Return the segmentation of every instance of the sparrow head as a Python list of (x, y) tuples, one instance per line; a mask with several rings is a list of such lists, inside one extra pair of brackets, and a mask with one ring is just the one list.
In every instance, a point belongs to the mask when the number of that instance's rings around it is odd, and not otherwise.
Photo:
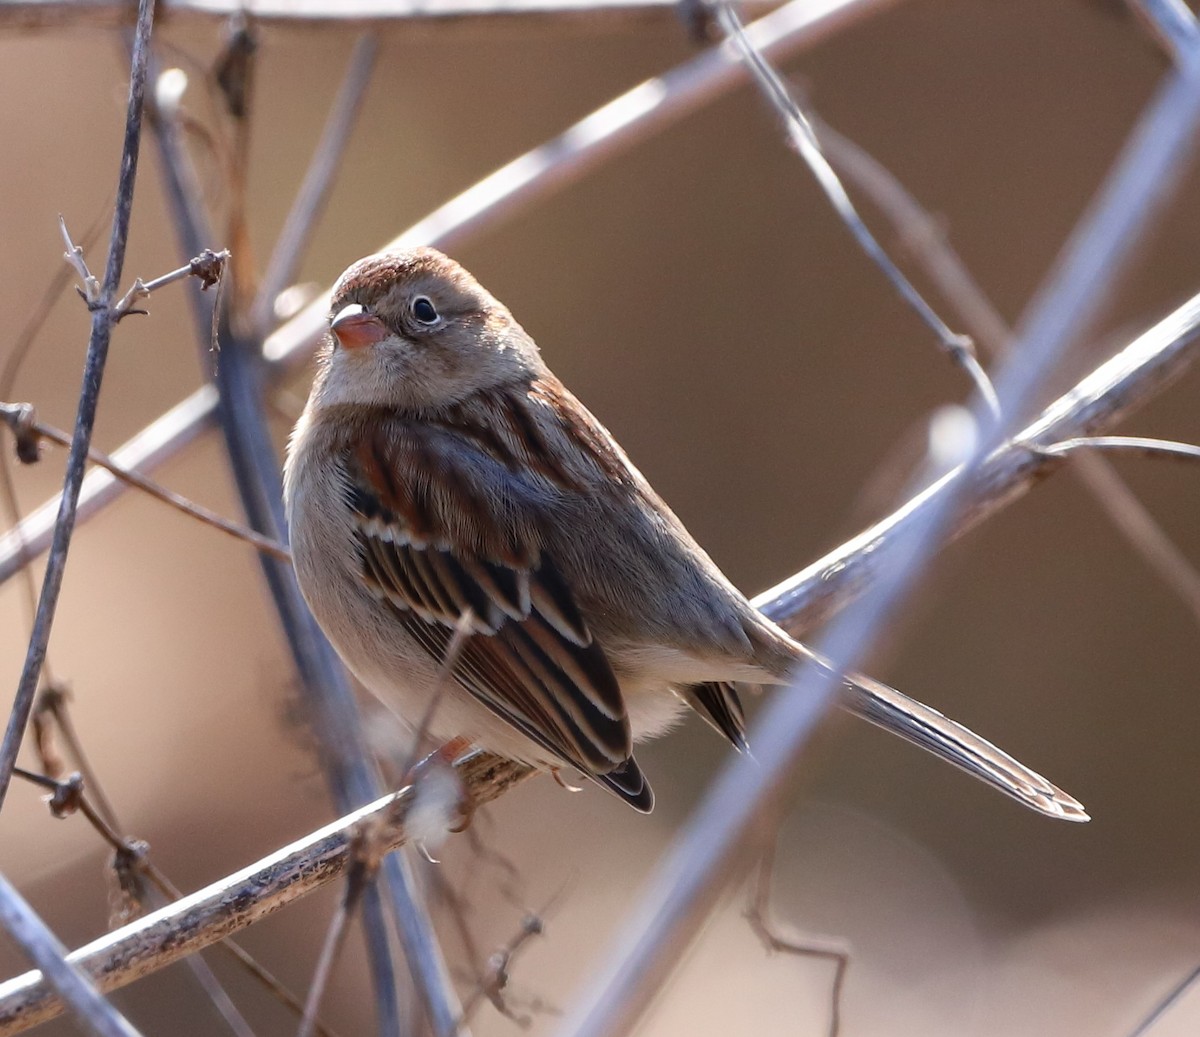
[(478, 391), (537, 375), (543, 369), (534, 343), (506, 309), (457, 263), (430, 247), (374, 254), (351, 265), (334, 285), (330, 315), (331, 336), (314, 400), (328, 405), (348, 403), (426, 409), (452, 404)]

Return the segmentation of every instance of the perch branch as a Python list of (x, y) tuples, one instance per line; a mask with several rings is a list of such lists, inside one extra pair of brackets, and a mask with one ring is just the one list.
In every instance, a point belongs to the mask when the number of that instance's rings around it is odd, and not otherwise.
[[(353, 846), (361, 824), (371, 824), (381, 852), (405, 844), (405, 819), (415, 797), (413, 785), (398, 792), (382, 798), (276, 852), (245, 869), (115, 931), (72, 953), (67, 959), (92, 977), (102, 991), (112, 990), (159, 969), (261, 919), (344, 874), (353, 857)], [(0, 985), (0, 1037), (8, 1037), (61, 1014), (62, 1004), (35, 970)], [(476, 752), (455, 765), (467, 795), (478, 805), (489, 803), (531, 772), (520, 765)]]
[[(405, 790), (335, 823), (249, 868), (156, 914), (153, 926), (142, 919), (76, 951), (72, 957), (108, 990), (124, 985), (257, 920), (341, 874), (355, 822), (369, 813), (390, 810), (392, 802), (411, 801), (411, 791)], [(991, 515), (1066, 462), (1028, 448), (1027, 443), (1052, 442), (1105, 427), (1164, 388), (1200, 350), (1200, 299), (1199, 295), (1135, 341), (1049, 407), (1042, 416), (997, 450), (981, 470), (990, 475), (974, 485), (982, 499), (973, 500), (958, 523), (959, 532)], [(902, 509), (888, 522), (876, 527), (787, 583), (778, 599), (760, 597), (758, 607), (786, 622), (791, 608), (800, 616), (831, 613), (839, 603), (835, 597), (860, 591), (859, 579), (841, 582), (832, 600), (825, 595), (822, 584), (839, 565), (856, 569), (859, 558), (890, 538), (889, 527), (904, 522), (915, 508), (928, 507), (928, 496), (947, 493), (952, 474)], [(62, 1008), (34, 971), (0, 985), (0, 1037), (8, 1037), (57, 1014)], [(465, 788), (481, 804), (495, 798), (526, 774), (513, 765), (472, 757), (457, 767)], [(174, 945), (176, 934), (182, 942), (182, 949)]]
[[(152, 0), (140, 0), (132, 59), (123, 147), (108, 257), (98, 297), (88, 303), (93, 316), (76, 419), (52, 542), (24, 665), (0, 751), (0, 804), (2, 808), (41, 675), (75, 525), (77, 505), (98, 405), (99, 395), (115, 318), (111, 306), (123, 269), (138, 161), (150, 37), (154, 5)], [(85, 278), (85, 297), (91, 294), (91, 282)], [(72, 246), (67, 257), (75, 258)]]
[[(524, 207), (572, 183), (734, 89), (745, 73), (734, 53), (716, 46), (667, 72), (638, 85), (575, 124), (557, 138), (522, 155), (443, 205), (383, 247), (431, 244), (445, 249), (518, 213)], [(763, 54), (779, 59), (822, 40), (871, 11), (895, 4), (898, 0), (795, 0), (747, 27), (746, 33)], [(113, 453), (120, 465), (147, 473), (185, 447), (215, 423), (216, 393), (207, 385), (170, 410)], [(306, 362), (324, 334), (329, 291), (268, 337), (263, 352), (272, 365), (292, 369)], [(7, 580), (47, 548), (59, 500), (54, 499), (41, 506), (0, 539), (0, 584)], [(86, 479), (80, 496), (79, 521), (93, 517), (122, 493), (124, 486), (103, 472), (92, 472)]]

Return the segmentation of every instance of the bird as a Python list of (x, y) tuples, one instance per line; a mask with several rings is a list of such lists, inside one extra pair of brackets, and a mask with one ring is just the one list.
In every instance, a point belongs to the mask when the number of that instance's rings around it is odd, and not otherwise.
[[(290, 437), (284, 473), (285, 506), (296, 577), (310, 609), (342, 660), (364, 686), (438, 741), (465, 743), (540, 769), (572, 768), (643, 813), (654, 807), (652, 787), (634, 755), (635, 744), (665, 733), (691, 708), (739, 750), (749, 750), (739, 685), (783, 685), (813, 653), (754, 608), (697, 543), (605, 428), (547, 367), (535, 342), (504, 306), (458, 263), (431, 247), (375, 253), (350, 265), (332, 288), (328, 330), (307, 404)], [(932, 709), (871, 678), (846, 679), (845, 707), (952, 763), (1042, 814), (1069, 820), (1088, 819), (1076, 800), (984, 739)]]

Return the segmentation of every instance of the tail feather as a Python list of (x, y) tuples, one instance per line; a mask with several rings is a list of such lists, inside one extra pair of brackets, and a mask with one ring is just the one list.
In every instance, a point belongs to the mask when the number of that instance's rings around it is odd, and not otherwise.
[(846, 694), (842, 702), (846, 709), (951, 763), (1036, 811), (1051, 817), (1078, 822), (1090, 820), (1082, 804), (1040, 775), (980, 736), (933, 709), (872, 678), (857, 673), (846, 677)]
[(650, 813), (654, 805), (654, 793), (635, 759), (631, 756), (619, 766), (606, 773), (583, 772), (590, 778), (616, 795), (635, 809), (642, 813)]
[(743, 752), (748, 751), (744, 712), (735, 686), (732, 682), (715, 681), (686, 686), (681, 689), (684, 698), (712, 727), (729, 740), (736, 749)]

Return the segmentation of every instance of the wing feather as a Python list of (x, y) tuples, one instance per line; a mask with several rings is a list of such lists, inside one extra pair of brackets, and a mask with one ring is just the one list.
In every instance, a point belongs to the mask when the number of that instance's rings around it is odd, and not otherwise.
[[(526, 735), (553, 758), (571, 764), (640, 809), (648, 809), (653, 797), (642, 773), (632, 761), (630, 729), (621, 690), (604, 651), (594, 639), (568, 585), (538, 536), (539, 515), (521, 505), (517, 495), (486, 491), (477, 476), (483, 437), (461, 438), (452, 449), (424, 424), (389, 428), (387, 435), (367, 430), (346, 456), (346, 502), (352, 514), (361, 565), (360, 577), (376, 596), (390, 605), (401, 625), (433, 659), (443, 659), (455, 628), (469, 608), (474, 618), (472, 632), (456, 662), (454, 677), (478, 701)], [(525, 433), (525, 423), (512, 426)]]

